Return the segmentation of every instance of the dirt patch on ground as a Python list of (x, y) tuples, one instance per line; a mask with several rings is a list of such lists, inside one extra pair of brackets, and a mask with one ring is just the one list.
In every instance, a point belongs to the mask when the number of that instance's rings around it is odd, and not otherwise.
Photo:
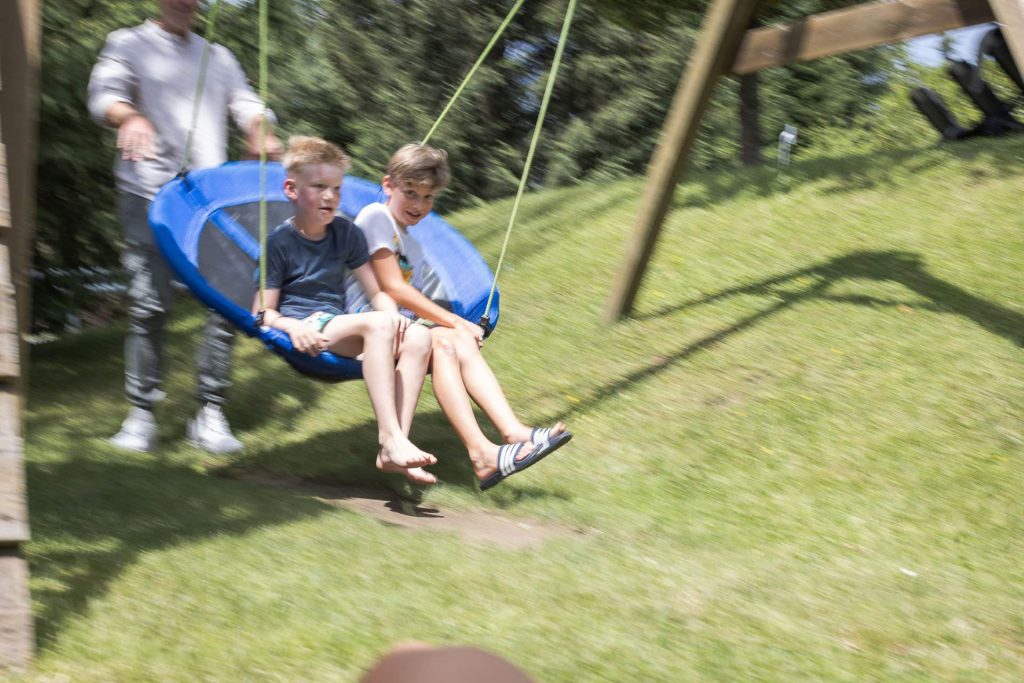
[(375, 519), (385, 524), (418, 531), (438, 531), (455, 533), (467, 540), (487, 542), (514, 550), (537, 548), (550, 538), (582, 537), (586, 532), (565, 526), (523, 518), (513, 518), (488, 510), (471, 510), (449, 511), (424, 506), (402, 498), (395, 492), (343, 484), (330, 484), (309, 479), (251, 470), (221, 469), (213, 473), (221, 476), (298, 491), (324, 503), (349, 510)]

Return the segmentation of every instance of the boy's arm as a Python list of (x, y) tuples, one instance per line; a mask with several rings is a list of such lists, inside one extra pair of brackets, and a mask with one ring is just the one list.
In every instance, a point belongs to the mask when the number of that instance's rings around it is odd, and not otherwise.
[(381, 289), (399, 304), (413, 311), (416, 315), (446, 327), (457, 329), (464, 328), (481, 342), (483, 338), (483, 331), (480, 327), (435, 303), (410, 284), (405, 281), (394, 253), (383, 247), (372, 254), (369, 263)]
[(363, 290), (372, 308), (377, 311), (381, 311), (399, 313), (399, 307), (393, 298), (381, 290), (374, 274), (367, 262), (352, 270), (353, 275)]
[[(289, 337), (294, 348), (301, 352), (316, 356), (327, 347), (327, 338), (299, 319), (283, 316), (277, 309), (280, 299), (280, 289), (265, 289), (263, 296), (263, 324), (268, 327), (286, 332)], [(253, 313), (258, 313), (260, 302), (258, 293), (254, 296)]]

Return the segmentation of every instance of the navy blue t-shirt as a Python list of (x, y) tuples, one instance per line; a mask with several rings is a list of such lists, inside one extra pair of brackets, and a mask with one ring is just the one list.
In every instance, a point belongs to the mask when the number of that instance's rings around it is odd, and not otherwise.
[(316, 312), (342, 314), (345, 310), (345, 283), (348, 270), (358, 268), (369, 260), (365, 235), (346, 218), (336, 216), (327, 227), (326, 235), (322, 240), (314, 241), (304, 238), (288, 220), (276, 228), (267, 238), (267, 269), (266, 288), (281, 290), (278, 310), (284, 316), (302, 319)]

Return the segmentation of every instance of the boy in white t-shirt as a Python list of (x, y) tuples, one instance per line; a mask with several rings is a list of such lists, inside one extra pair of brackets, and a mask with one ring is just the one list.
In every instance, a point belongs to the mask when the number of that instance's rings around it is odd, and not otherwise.
[[(508, 402), (494, 374), (480, 352), (484, 334), (480, 326), (457, 315), (436, 302), (447, 300), (441, 283), (424, 259), (422, 248), (408, 230), (431, 211), (436, 194), (448, 183), (447, 154), (442, 150), (419, 144), (408, 144), (398, 150), (391, 159), (382, 183), (387, 202), (370, 204), (358, 214), (354, 222), (366, 235), (371, 268), (381, 289), (420, 322), (430, 326), (433, 343), (432, 386), (439, 404), (465, 446), (482, 489), (490, 488), (509, 476), (530, 466), (569, 441), (572, 435), (561, 422), (549, 428), (531, 428), (520, 421)], [(498, 429), (506, 443), (500, 446), (490, 441), (476, 422), (471, 400), (483, 410)]]

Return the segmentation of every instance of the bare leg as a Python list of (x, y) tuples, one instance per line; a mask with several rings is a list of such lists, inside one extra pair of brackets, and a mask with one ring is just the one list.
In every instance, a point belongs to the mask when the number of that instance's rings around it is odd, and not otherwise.
[(430, 362), (432, 339), (429, 331), (421, 325), (414, 324), (407, 329), (398, 353), (398, 359), (395, 372), (396, 382), (395, 386), (397, 415), (403, 434), (409, 434), (415, 411)]
[[(477, 422), (466, 386), (463, 381), (463, 373), (453, 344), (446, 328), (433, 328), (432, 333), (434, 341), (432, 364), (432, 382), (434, 393), (442, 409), (466, 448), (476, 476), (482, 480), (497, 470), (497, 457), (498, 445), (491, 442), (481, 430)], [(518, 454), (517, 461), (533, 452), (533, 444), (527, 444)]]
[(436, 463), (436, 458), (414, 446), (403, 431), (398, 417), (396, 403), (394, 345), (397, 324), (389, 314), (378, 312), (372, 312), (334, 317), (322, 332), (328, 339), (330, 350), (344, 356), (355, 357), (363, 353), (363, 375), (378, 424), (378, 442), (381, 448), (378, 459), (403, 467), (419, 467)]
[[(409, 435), (416, 407), (425, 379), (431, 356), (431, 336), (427, 328), (420, 325), (411, 325), (406, 331), (404, 338), (398, 350), (398, 358), (395, 373), (396, 408), (401, 429), (405, 436)], [(420, 467), (401, 467), (392, 463), (387, 463), (378, 454), (377, 467), (383, 471), (401, 473), (415, 483), (427, 485), (437, 483), (436, 477)]]
[[(467, 392), (486, 414), (501, 434), (506, 443), (531, 440), (532, 428), (519, 420), (504, 394), (496, 377), (484, 358), (476, 341), (467, 333), (446, 329), (446, 337), (450, 340), (459, 362), (462, 378)], [(552, 436), (565, 432), (565, 425), (560, 422), (553, 427)]]

